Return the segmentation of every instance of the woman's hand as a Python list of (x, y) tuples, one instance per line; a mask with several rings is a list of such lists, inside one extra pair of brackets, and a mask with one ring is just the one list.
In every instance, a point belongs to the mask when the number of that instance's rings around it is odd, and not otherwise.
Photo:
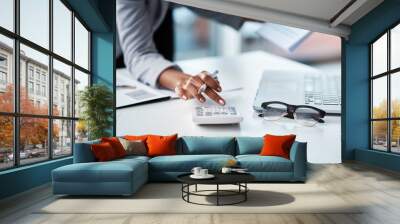
[(176, 88), (175, 86), (175, 91), (180, 98), (186, 100), (194, 98), (203, 103), (206, 101), (205, 95), (217, 103), (221, 105), (225, 105), (225, 102), (222, 97), (220, 97), (218, 93), (222, 91), (220, 84), (217, 80), (211, 77), (209, 73), (203, 71), (199, 74), (195, 76), (190, 76), (177, 83)]
[(172, 68), (162, 71), (158, 81), (160, 86), (170, 89), (174, 90), (180, 98), (184, 100), (188, 100), (194, 98), (201, 102), (205, 102), (206, 100), (205, 96), (207, 96), (211, 99), (217, 103), (221, 105), (225, 105), (224, 99), (217, 94), (222, 91), (222, 89), (218, 81), (210, 76), (210, 74), (206, 72), (202, 72), (195, 76), (192, 76)]

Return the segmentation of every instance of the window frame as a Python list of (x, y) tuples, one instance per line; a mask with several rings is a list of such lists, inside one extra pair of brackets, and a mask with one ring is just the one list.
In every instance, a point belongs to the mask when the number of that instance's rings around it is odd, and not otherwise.
[[(388, 28), (382, 33), (380, 34), (368, 44), (369, 50), (369, 105), (369, 147), (370, 150), (384, 152), (394, 154), (400, 154), (400, 152), (396, 152), (392, 151), (392, 121), (400, 121), (400, 117), (392, 117), (392, 102), (391, 95), (392, 87), (391, 82), (392, 76), (400, 72), (400, 67), (395, 68), (391, 69), (391, 50), (392, 52), (391, 43), (391, 32), (395, 27), (400, 26), (400, 21), (397, 21)], [(386, 77), (387, 94), (387, 104), (386, 106), (387, 114), (385, 118), (373, 118), (373, 81), (379, 78), (384, 78), (382, 77)], [(386, 34), (387, 36), (387, 64), (386, 71), (382, 73), (374, 75), (373, 72), (373, 44)], [(386, 150), (381, 150), (374, 148), (373, 123), (377, 121), (386, 121), (387, 131), (386, 146)]]
[[(82, 19), (65, 0), (59, 0), (71, 13), (70, 23), (72, 28), (71, 33), (71, 59), (67, 59), (53, 51), (53, 20), (53, 0), (48, 0), (49, 8), (49, 45), (48, 49), (39, 45), (20, 35), (20, 0), (14, 0), (13, 3), (14, 16), (13, 21), (14, 30), (12, 31), (0, 26), (0, 34), (13, 40), (13, 62), (11, 69), (14, 81), (14, 87), (13, 112), (4, 112), (0, 111), (0, 116), (8, 117), (12, 117), (13, 121), (13, 166), (0, 168), (0, 172), (20, 167), (27, 166), (56, 159), (56, 160), (72, 156), (74, 151), (75, 135), (75, 130), (76, 122), (80, 118), (75, 116), (75, 108), (72, 107), (70, 116), (59, 116), (53, 115), (53, 59), (72, 67), (71, 68), (71, 83), (75, 83), (75, 69), (79, 70), (87, 75), (89, 81), (88, 86), (92, 86), (91, 59), (91, 51), (92, 47), (91, 42), (92, 31)], [(48, 56), (49, 60), (48, 65), (48, 71), (46, 94), (48, 98), (47, 104), (49, 109), (46, 115), (21, 113), (20, 108), (20, 63), (20, 45), (22, 44)], [(31, 163), (21, 164), (19, 144), (20, 138), (20, 119), (25, 117), (28, 118), (42, 118), (47, 119), (48, 124), (47, 149), (48, 153), (47, 157), (40, 161)], [(69, 155), (53, 156), (54, 149), (53, 144), (53, 122), (57, 120), (64, 120), (71, 121), (72, 128), (71, 139), (71, 152)], [(75, 18), (81, 23), (88, 32), (88, 70), (75, 63)], [(75, 89), (73, 84), (71, 87), (71, 105), (75, 104)], [(25, 74), (27, 78), (27, 82), (31, 79), (28, 71), (30, 67), (27, 66), (27, 73)], [(33, 81), (35, 86), (36, 80), (36, 70), (33, 70)], [(39, 76), (39, 84), (42, 81)]]

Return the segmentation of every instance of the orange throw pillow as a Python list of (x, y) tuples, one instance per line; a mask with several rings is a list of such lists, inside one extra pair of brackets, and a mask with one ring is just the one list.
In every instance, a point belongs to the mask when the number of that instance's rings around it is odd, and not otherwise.
[(126, 151), (123, 146), (120, 142), (118, 138), (116, 137), (103, 137), (101, 140), (101, 142), (108, 142), (112, 147), (114, 151), (117, 158), (125, 157), (126, 155)]
[(117, 157), (115, 154), (115, 152), (110, 143), (106, 142), (104, 142), (97, 144), (93, 144), (91, 145), (91, 149), (97, 161), (101, 162), (113, 160), (117, 158)]
[(131, 141), (141, 141), (146, 142), (147, 139), (149, 135), (134, 136), (132, 135), (128, 135), (124, 136), (124, 139)]
[(167, 136), (149, 135), (147, 138), (148, 156), (152, 157), (166, 155), (175, 155), (176, 153), (176, 148), (177, 134), (169, 136)]
[(295, 141), (296, 135), (290, 135), (280, 136), (268, 135), (268, 134), (264, 136), (264, 143), (260, 153), (261, 156), (278, 156), (283, 157), (287, 159), (290, 159), (290, 150), (293, 143)]
[(124, 139), (131, 141), (144, 141), (144, 142), (148, 139), (146, 138), (150, 135), (126, 135), (125, 134)]

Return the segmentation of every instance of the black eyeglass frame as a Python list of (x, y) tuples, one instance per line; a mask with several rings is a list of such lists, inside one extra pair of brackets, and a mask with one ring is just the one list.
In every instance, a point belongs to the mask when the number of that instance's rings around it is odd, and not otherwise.
[[(320, 118), (324, 118), (326, 114), (326, 112), (325, 111), (315, 107), (307, 105), (293, 105), (289, 104), (279, 101), (269, 101), (261, 104), (261, 107), (265, 110), (267, 109), (268, 105), (273, 104), (280, 104), (286, 106), (286, 110), (287, 114), (283, 116), (290, 119), (294, 119), (294, 115), (295, 111), (299, 108), (306, 108), (314, 110), (318, 112), (320, 116)], [(324, 123), (324, 120), (320, 119), (318, 119), (316, 120), (320, 123)]]

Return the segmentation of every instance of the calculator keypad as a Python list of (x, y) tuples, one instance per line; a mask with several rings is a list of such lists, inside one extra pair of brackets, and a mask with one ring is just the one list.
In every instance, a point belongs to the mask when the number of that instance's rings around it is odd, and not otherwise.
[(192, 115), (192, 119), (194, 123), (199, 124), (235, 124), (240, 123), (243, 119), (243, 118), (236, 109), (235, 107), (229, 106), (198, 106), (196, 107), (195, 107)]
[(197, 117), (198, 116), (222, 116), (233, 115), (237, 115), (237, 111), (236, 111), (235, 107), (227, 106), (229, 107), (206, 107), (208, 106), (201, 107), (199, 106), (195, 108)]

